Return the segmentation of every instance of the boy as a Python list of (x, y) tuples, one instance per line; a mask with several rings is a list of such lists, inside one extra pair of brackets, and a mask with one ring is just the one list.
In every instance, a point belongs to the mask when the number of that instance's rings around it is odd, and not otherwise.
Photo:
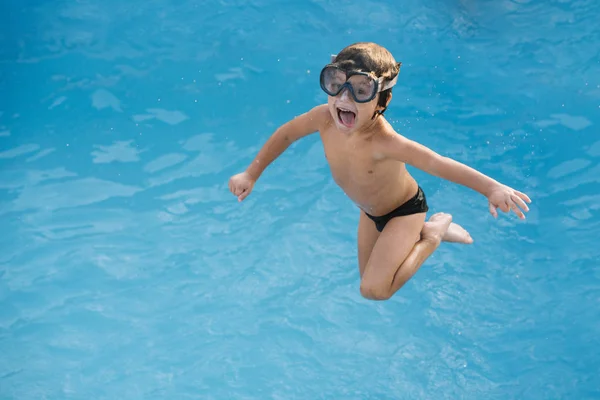
[(431, 150), (396, 133), (383, 115), (392, 97), (391, 89), (395, 84), (401, 66), (385, 48), (373, 43), (357, 43), (344, 48), (321, 72), (320, 80), (321, 88), (329, 95), (327, 104), (320, 105), (284, 124), (270, 137), (246, 171), (232, 176), (229, 182), (230, 191), (241, 201), (249, 195), (264, 169), (286, 150), (291, 143), (314, 132), (319, 132), (334, 180), (361, 210), (358, 225), (358, 260), (361, 279), (360, 292), (366, 298), (374, 300), (387, 300), (411, 278), (442, 241), (469, 244), (473, 242), (468, 232), (453, 222), (451, 215), (444, 213), (435, 214), (425, 223), (425, 218), (428, 207), (425, 194), (406, 169), (406, 163), (438, 177), (469, 187), (487, 197), (491, 214), (496, 218), (498, 208), (504, 212), (514, 211), (521, 219), (526, 218), (521, 210), (529, 211), (525, 202), (531, 202), (528, 196), (496, 181), (463, 164), (438, 154)]

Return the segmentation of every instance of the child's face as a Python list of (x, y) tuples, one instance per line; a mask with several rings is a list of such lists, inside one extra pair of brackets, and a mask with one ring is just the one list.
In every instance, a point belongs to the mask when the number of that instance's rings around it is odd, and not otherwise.
[(367, 124), (371, 122), (374, 114), (377, 108), (378, 95), (368, 103), (359, 103), (355, 102), (347, 87), (343, 91), (336, 96), (328, 96), (328, 103), (329, 109), (338, 129), (349, 132), (359, 130)]
[(328, 95), (328, 101), (329, 109), (338, 129), (345, 131), (354, 131), (363, 128), (366, 124), (370, 122), (378, 106), (379, 88), (380, 80), (371, 74), (355, 71), (346, 71), (331, 63), (323, 69), (321, 73), (320, 80), (321, 87)]

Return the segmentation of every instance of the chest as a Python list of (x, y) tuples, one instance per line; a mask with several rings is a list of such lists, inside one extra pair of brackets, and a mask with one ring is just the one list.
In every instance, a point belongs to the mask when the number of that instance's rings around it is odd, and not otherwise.
[(351, 185), (358, 185), (362, 186), (372, 184), (378, 172), (378, 158), (373, 141), (360, 138), (347, 137), (342, 133), (333, 130), (322, 132), (321, 137), (325, 153), (333, 178), (340, 186), (345, 187)]

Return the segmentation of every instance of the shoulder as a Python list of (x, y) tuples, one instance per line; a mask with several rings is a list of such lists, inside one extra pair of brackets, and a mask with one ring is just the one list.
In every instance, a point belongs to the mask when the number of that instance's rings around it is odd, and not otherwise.
[(403, 159), (403, 155), (411, 150), (411, 141), (400, 134), (386, 121), (382, 121), (381, 125), (375, 137), (374, 143), (378, 153), (382, 158)]
[(295, 117), (296, 118), (306, 117), (313, 118), (324, 118), (328, 113), (328, 105), (326, 104), (321, 104), (310, 108), (310, 109)]
[(315, 131), (320, 130), (323, 125), (328, 121), (328, 117), (330, 116), (327, 104), (322, 104), (312, 108), (305, 112), (297, 116), (293, 119), (296, 123), (311, 127)]
[(280, 129), (285, 132), (285, 136), (288, 140), (292, 140), (294, 141), (300, 138), (322, 130), (325, 126), (327, 122), (328, 111), (327, 110), (327, 104), (323, 105), (317, 106), (295, 117), (283, 125)]
[(329, 113), (328, 104), (326, 103), (312, 107), (314, 108), (310, 109), (309, 113), (320, 114), (327, 114)]
[(388, 148), (391, 146), (396, 146), (406, 144), (408, 140), (403, 136), (396, 131), (387, 120), (382, 120), (375, 136), (377, 144), (383, 148)]
[(316, 106), (309, 110), (307, 114), (314, 120), (319, 124), (319, 130), (331, 119), (331, 116), (329, 110), (328, 104), (321, 104)]

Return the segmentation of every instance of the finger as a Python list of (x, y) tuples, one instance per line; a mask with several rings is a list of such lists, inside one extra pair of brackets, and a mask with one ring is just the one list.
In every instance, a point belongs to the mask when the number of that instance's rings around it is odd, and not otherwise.
[(240, 195), (239, 194), (238, 199), (240, 202), (242, 201), (248, 196), (249, 192), (247, 189), (244, 189)]
[(517, 191), (514, 192), (519, 196), (519, 197), (523, 199), (529, 203), (531, 203), (532, 202), (530, 198), (525, 194), (521, 192)]
[(513, 204), (512, 202), (511, 207), (511, 208), (517, 216), (521, 219), (525, 219), (525, 217), (523, 213), (514, 202)]
[(495, 218), (499, 217), (498, 216), (497, 210), (495, 206), (491, 203), (489, 203), (489, 211), (491, 215)]
[(529, 209), (525, 202), (520, 197), (516, 195), (512, 195), (511, 198), (519, 207), (527, 212), (529, 211)]
[(510, 211), (511, 207), (506, 201), (502, 203), (500, 207), (501, 210), (506, 213)]

